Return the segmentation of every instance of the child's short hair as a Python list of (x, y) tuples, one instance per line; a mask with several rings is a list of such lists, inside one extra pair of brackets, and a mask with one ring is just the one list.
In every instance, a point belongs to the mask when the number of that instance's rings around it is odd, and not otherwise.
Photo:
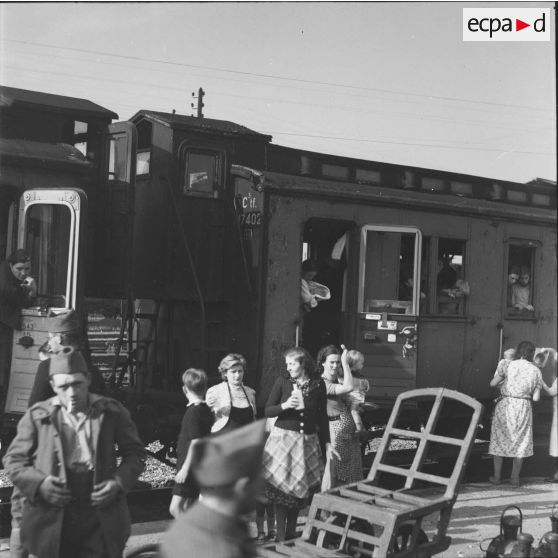
[(350, 368), (352, 369), (356, 363), (360, 361), (364, 362), (364, 355), (359, 351), (352, 349), (354, 350), (349, 350), (347, 354), (347, 362)]
[(189, 368), (183, 373), (182, 378), (183, 385), (193, 392), (199, 395), (202, 395), (206, 393), (208, 380), (206, 374), (203, 370), (194, 368)]

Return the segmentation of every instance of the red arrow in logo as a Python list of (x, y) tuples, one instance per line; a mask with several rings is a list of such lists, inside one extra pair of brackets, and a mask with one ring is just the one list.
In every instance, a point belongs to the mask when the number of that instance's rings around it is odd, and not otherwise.
[(527, 23), (521, 20), (516, 18), (516, 32), (524, 29), (531, 26)]

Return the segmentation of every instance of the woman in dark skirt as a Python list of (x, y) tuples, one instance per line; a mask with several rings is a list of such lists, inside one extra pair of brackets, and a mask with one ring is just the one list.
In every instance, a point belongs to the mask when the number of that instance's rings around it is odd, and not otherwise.
[(328, 455), (336, 454), (330, 444), (328, 419), (326, 409), (326, 391), (324, 381), (317, 375), (313, 360), (304, 348), (294, 347), (284, 354), (287, 373), (277, 378), (268, 399), (265, 411), (267, 417), (277, 417), (265, 446), (263, 460), (263, 473), (266, 484), (266, 497), (275, 503), (278, 541), (295, 538), (298, 511), (306, 505), (310, 496), (319, 489), (324, 468), (322, 453), (322, 446)]
[(243, 383), (244, 374), (246, 369), (246, 360), (241, 354), (230, 353), (221, 360), (218, 368), (223, 381), (207, 390), (206, 401), (214, 415), (215, 421), (212, 427), (212, 433), (224, 433), (253, 422), (256, 416), (256, 404), (255, 391)]

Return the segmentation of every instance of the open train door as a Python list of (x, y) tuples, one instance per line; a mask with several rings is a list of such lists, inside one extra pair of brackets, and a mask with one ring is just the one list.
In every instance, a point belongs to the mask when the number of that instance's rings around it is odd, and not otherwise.
[(364, 375), (370, 380), (371, 386), (369, 394), (374, 399), (394, 399), (399, 393), (416, 387), (416, 348), (418, 336), (417, 321), (421, 299), (420, 284), (421, 243), (422, 239), (420, 230), (414, 227), (398, 226), (366, 225), (361, 228), (360, 240), (358, 293), (355, 334), (356, 348), (365, 355)]
[(86, 216), (87, 200), (85, 193), (76, 189), (38, 189), (25, 191), (20, 199), (17, 231), (19, 247), (26, 249), (31, 255), (31, 274), (36, 280), (38, 289), (37, 306), (22, 310), (20, 329), (14, 331), (10, 378), (5, 402), (3, 430), (8, 430), (15, 425), (25, 411), (39, 361), (39, 348), (47, 339), (47, 315), (51, 312), (57, 313), (69, 309), (79, 310), (83, 289), (80, 269), (83, 258), (83, 234)]

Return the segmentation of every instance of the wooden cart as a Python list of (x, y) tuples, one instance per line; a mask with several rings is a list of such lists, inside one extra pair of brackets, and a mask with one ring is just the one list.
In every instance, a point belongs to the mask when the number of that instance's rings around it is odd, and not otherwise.
[[(354, 557), (395, 558), (426, 558), (446, 550), (452, 541), (446, 533), (462, 476), (472, 447), (483, 407), (478, 401), (459, 392), (443, 388), (426, 388), (401, 393), (397, 399), (371, 469), (366, 480), (346, 485), (315, 495), (309, 508), (308, 519), (302, 535), (299, 539), (266, 545), (260, 548), (258, 556), (265, 558), (291, 557), (296, 558)], [(426, 423), (407, 430), (400, 425), (403, 406), (415, 405), (422, 409), (430, 407)], [(415, 452), (411, 463), (392, 463), (396, 452), (388, 452), (392, 440), (415, 441)], [(445, 461), (451, 472), (448, 477), (426, 471), (434, 458)], [(404, 486), (394, 490), (379, 487), (386, 480), (391, 486), (395, 478)], [(447, 418), (468, 416), (469, 420), (460, 430), (458, 422)], [(438, 421), (443, 410), (444, 422)]]

